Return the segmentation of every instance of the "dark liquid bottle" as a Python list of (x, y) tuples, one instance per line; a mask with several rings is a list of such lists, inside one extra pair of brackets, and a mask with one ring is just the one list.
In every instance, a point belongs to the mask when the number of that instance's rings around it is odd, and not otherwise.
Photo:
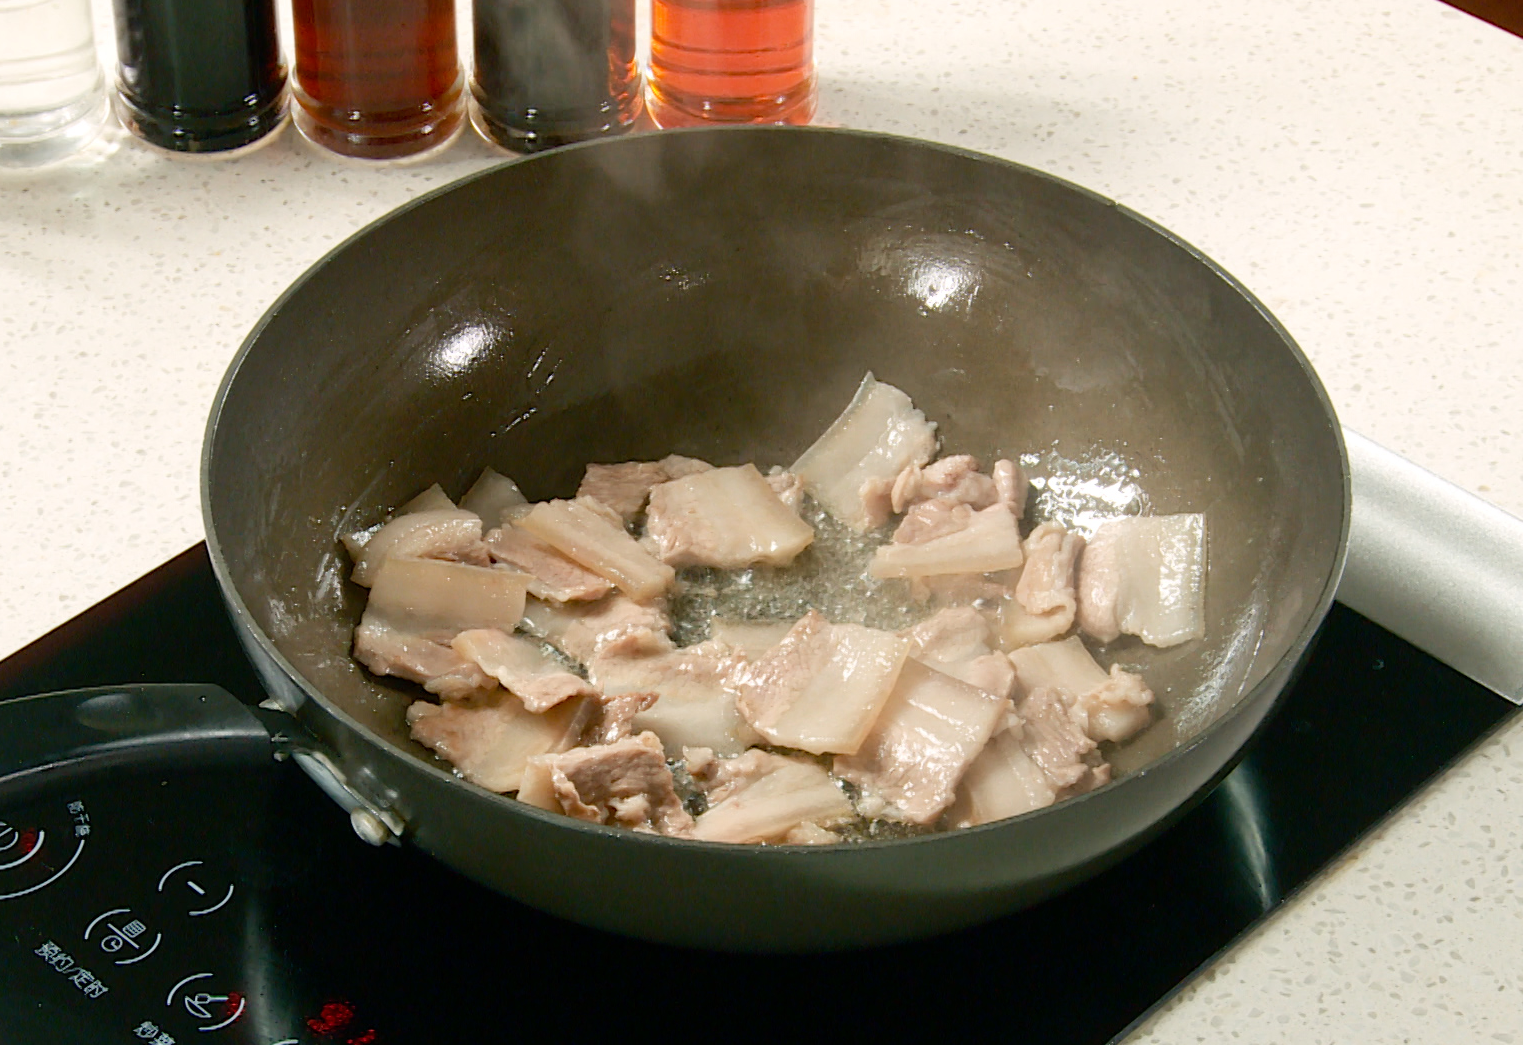
[(649, 107), (653, 119), (663, 127), (724, 123), (808, 123), (816, 106), (816, 81), (812, 52), (813, 0), (653, 0), (650, 64)]
[(373, 159), (395, 158), (420, 152), (448, 139), (461, 124), (463, 109), (463, 74), (458, 56), (454, 0), (292, 0), (296, 49), (294, 88), (299, 107), (294, 115), (299, 128), (310, 140), (342, 154)]
[(124, 125), (150, 143), (181, 152), (209, 152), (233, 149), (251, 143), (280, 125), (286, 111), (286, 70), (281, 61), (273, 0), (115, 0), (119, 68), (117, 110)]
[(474, 7), (475, 72), (472, 82), (478, 128), (489, 138), (512, 150), (530, 152), (627, 130), (638, 116), (642, 105), (639, 72), (635, 54), (635, 0), (476, 0)]

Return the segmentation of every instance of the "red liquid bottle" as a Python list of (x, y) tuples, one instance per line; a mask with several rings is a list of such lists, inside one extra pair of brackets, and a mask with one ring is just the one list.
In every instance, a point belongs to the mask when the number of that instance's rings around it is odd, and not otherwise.
[(726, 123), (807, 123), (813, 116), (817, 95), (812, 51), (813, 0), (653, 0), (648, 106), (655, 121), (663, 127)]
[(297, 126), (310, 140), (341, 154), (372, 159), (396, 158), (420, 152), (450, 138), (463, 119), (463, 73), (458, 55), (454, 0), (292, 0), (296, 56), (294, 78)]

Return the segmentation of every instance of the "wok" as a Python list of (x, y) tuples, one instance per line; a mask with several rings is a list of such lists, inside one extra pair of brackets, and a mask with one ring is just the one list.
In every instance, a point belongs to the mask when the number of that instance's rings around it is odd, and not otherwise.
[[(1078, 883), (1156, 831), (1229, 770), (1300, 664), (1330, 603), (1345, 551), (1350, 496), (1341, 435), (1323, 388), (1286, 332), (1244, 288), (1193, 248), (1122, 206), (1040, 172), (955, 149), (870, 134), (818, 129), (747, 128), (663, 133), (576, 146), (489, 170), (404, 206), (336, 248), (279, 298), (250, 335), (217, 394), (204, 447), (203, 506), (212, 561), (242, 641), (273, 698), (316, 738), (307, 763), (374, 841), (396, 834), (485, 885), (564, 918), (658, 941), (736, 950), (821, 950), (911, 938), (991, 918)], [(721, 463), (789, 463), (840, 410), (866, 370), (908, 391), (952, 448), (982, 455), (1036, 453), (1033, 473), (1092, 490), (1141, 489), (1152, 512), (1204, 511), (1208, 525), (1207, 639), (1166, 651), (1118, 642), (1114, 656), (1143, 671), (1160, 698), (1161, 721), (1113, 756), (1117, 781), (1083, 797), (996, 824), (928, 837), (816, 848), (719, 845), (635, 834), (548, 814), (465, 783), (409, 738), (402, 713), (418, 688), (367, 675), (348, 654), (365, 593), (350, 582), (338, 535), (367, 526), (436, 479), (457, 497), (485, 464), (515, 479), (531, 499), (571, 494), (586, 462), (657, 458), (673, 451)]]

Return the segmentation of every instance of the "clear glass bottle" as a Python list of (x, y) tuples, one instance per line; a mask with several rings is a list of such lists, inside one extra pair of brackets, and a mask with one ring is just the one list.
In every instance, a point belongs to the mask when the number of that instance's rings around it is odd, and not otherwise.
[(663, 127), (727, 123), (808, 123), (816, 106), (816, 83), (812, 47), (814, 16), (813, 0), (653, 0), (648, 105), (653, 119)]
[(472, 80), (475, 122), (483, 135), (514, 151), (534, 152), (585, 139), (621, 133), (633, 124), (642, 108), (641, 81), (635, 51), (635, 0), (474, 0), (475, 71)]
[(115, 0), (118, 55), (117, 114), (126, 128), (152, 144), (175, 151), (197, 153), (225, 151), (249, 145), (280, 126), (287, 109), (286, 70), (281, 57), (273, 0)]
[(448, 140), (461, 125), (464, 111), (463, 70), (459, 61), (454, 0), (292, 0), (296, 50), (294, 88), (298, 105), (295, 115), (297, 126), (307, 138), (338, 153), (368, 159), (387, 159), (416, 154)]
[(102, 124), (107, 110), (106, 91), (95, 48), (90, 0), (0, 0), (0, 166), (34, 166), (62, 158), (92, 140)]

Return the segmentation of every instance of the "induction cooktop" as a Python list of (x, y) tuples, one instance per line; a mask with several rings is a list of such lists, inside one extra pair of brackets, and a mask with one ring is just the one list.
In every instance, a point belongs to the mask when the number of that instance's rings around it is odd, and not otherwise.
[[(791, 1035), (902, 1039), (967, 1035), (1062, 1045), (1116, 1041), (1446, 767), (1519, 710), (1346, 607), (1336, 604), (1306, 668), (1247, 757), (1213, 792), (1162, 834), (1099, 877), (1042, 905), (976, 928), (909, 945), (809, 957), (742, 957), (645, 944), (560, 921), (485, 890), (408, 846), (372, 848), (354, 836), (347, 817), (291, 762), (208, 764), (165, 753), (140, 765), (88, 777), (64, 774), (0, 805), (0, 1043), (228, 1043), (279, 1045), (507, 1041), (530, 1035), (566, 1040), (652, 1034), (678, 1042)], [(253, 705), (264, 697), (227, 621), (203, 545), (195, 547), (0, 664), (0, 701), (53, 690), (147, 682), (214, 683)]]

